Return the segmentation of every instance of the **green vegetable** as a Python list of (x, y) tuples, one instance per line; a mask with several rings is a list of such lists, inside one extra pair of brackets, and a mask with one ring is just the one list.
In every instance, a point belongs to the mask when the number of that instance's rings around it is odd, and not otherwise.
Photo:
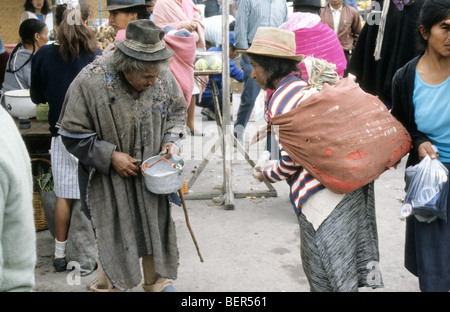
[(213, 70), (221, 70), (222, 68), (222, 59), (218, 57), (213, 58), (210, 62), (209, 67)]
[(208, 64), (206, 60), (207, 59), (201, 58), (199, 59), (195, 62), (194, 66), (196, 70), (207, 70), (208, 68)]
[(39, 188), (42, 191), (49, 191), (53, 190), (53, 178), (51, 172), (48, 173), (44, 174), (42, 174), (37, 177), (36, 181), (37, 181)]

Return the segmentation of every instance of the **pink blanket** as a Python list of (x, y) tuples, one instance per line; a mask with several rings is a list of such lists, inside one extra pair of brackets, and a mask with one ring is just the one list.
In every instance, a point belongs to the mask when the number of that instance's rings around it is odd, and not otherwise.
[(120, 41), (125, 40), (126, 29), (120, 29), (122, 30), (118, 30), (116, 34), (115, 41)]
[(153, 13), (155, 24), (162, 28), (166, 26), (171, 26), (180, 29), (180, 22), (185, 21), (194, 22), (197, 26), (196, 31), (191, 31), (191, 33), (195, 39), (196, 47), (200, 49), (205, 49), (204, 29), (204, 25), (201, 23), (200, 18), (199, 10), (191, 0), (183, 0), (181, 6), (177, 0), (158, 0), (155, 5)]
[[(296, 42), (296, 54), (302, 54), (306, 56), (312, 56), (316, 58), (325, 60), (336, 65), (336, 71), (342, 79), (347, 63), (343, 50), (335, 33), (329, 26), (319, 22), (317, 25), (311, 28), (306, 28), (298, 29), (294, 31)], [(302, 62), (299, 67), (302, 71), (302, 76), (307, 82), (308, 76), (305, 66)]]
[(171, 58), (169, 66), (186, 100), (187, 107), (189, 107), (191, 100), (194, 84), (194, 71), (195, 49), (195, 41), (194, 37), (182, 37), (169, 35), (165, 34), (164, 39), (168, 48), (172, 49), (175, 53), (173, 57)]

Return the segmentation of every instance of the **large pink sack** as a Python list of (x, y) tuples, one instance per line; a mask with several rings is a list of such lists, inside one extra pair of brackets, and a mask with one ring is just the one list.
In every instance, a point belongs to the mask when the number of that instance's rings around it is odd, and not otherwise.
[(410, 135), (400, 122), (392, 116), (383, 103), (376, 97), (365, 92), (352, 80), (347, 77), (336, 82), (335, 87), (325, 84), (319, 93), (313, 94), (303, 101), (293, 110), (284, 114), (276, 116), (271, 119), (271, 126), (279, 126), (273, 128), (280, 140), (282, 146), (293, 160), (301, 165), (327, 188), (336, 193), (348, 193), (363, 186), (377, 178), (385, 171), (399, 162), (410, 150), (412, 145)]

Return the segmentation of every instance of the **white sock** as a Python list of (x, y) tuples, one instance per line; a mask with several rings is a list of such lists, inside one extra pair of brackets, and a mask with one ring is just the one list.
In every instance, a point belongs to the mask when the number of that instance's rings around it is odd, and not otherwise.
[(66, 250), (66, 246), (67, 240), (63, 242), (59, 242), (55, 237), (55, 258), (64, 258), (66, 254), (65, 252)]

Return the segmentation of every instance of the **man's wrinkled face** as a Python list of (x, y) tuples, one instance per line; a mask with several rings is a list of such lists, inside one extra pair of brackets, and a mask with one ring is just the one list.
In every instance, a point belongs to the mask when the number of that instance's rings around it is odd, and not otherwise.
[(156, 84), (159, 75), (161, 71), (156, 70), (151, 66), (147, 66), (146, 70), (139, 71), (124, 72), (124, 75), (130, 85), (136, 90), (140, 92), (143, 91)]

